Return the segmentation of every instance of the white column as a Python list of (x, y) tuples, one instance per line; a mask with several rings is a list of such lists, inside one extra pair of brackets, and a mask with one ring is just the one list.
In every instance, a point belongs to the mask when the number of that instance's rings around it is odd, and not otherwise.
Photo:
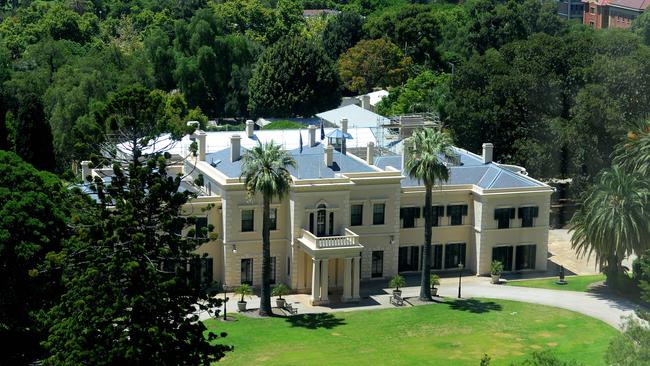
[(345, 262), (344, 267), (344, 275), (343, 292), (343, 296), (342, 301), (348, 301), (351, 299), (352, 285), (352, 258), (348, 257), (349, 258), (344, 258)]
[(352, 300), (356, 300), (360, 299), (359, 293), (360, 277), (360, 261), (361, 257), (355, 257), (354, 260), (354, 266), (352, 284)]
[(312, 305), (316, 303), (320, 300), (320, 260), (312, 259), (312, 290), (311, 301)]
[(326, 303), (329, 301), (328, 298), (328, 284), (328, 259), (322, 259), (321, 262), (321, 270), (322, 268), (321, 277), (321, 288), (320, 299), (322, 303)]

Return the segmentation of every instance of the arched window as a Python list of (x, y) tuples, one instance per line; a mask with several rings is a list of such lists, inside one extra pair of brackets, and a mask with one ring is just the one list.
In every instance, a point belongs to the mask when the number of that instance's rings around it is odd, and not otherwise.
[(318, 205), (317, 217), (316, 230), (317, 230), (316, 235), (320, 237), (321, 236), (326, 236), (326, 206), (323, 204), (319, 204), (321, 205)]

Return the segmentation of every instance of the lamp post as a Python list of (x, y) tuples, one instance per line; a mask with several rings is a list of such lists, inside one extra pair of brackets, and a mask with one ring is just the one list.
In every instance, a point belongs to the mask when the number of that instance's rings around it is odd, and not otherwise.
[(462, 271), (464, 266), (463, 263), (459, 263), (458, 267), (459, 269), (459, 274), (458, 291), (458, 297), (460, 300), (461, 296), (461, 287)]

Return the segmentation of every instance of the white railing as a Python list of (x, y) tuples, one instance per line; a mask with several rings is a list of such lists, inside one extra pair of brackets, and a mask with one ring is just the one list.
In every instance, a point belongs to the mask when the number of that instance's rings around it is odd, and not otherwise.
[(346, 228), (345, 231), (345, 235), (338, 236), (318, 237), (303, 228), (302, 232), (302, 236), (303, 240), (310, 242), (314, 247), (319, 249), (326, 248), (336, 248), (356, 246), (360, 246), (359, 241), (359, 236), (353, 232)]

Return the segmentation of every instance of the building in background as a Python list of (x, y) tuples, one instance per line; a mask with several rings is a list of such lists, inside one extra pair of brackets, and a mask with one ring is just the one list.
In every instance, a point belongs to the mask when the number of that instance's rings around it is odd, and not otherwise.
[(583, 17), (583, 24), (587, 25), (593, 28), (601, 29), (606, 28), (630, 28), (633, 21), (645, 11), (650, 5), (650, 0), (581, 0), (584, 4)]
[(580, 0), (557, 0), (558, 6), (558, 14), (564, 18), (571, 20), (578, 20), (582, 22), (584, 9), (584, 3)]

